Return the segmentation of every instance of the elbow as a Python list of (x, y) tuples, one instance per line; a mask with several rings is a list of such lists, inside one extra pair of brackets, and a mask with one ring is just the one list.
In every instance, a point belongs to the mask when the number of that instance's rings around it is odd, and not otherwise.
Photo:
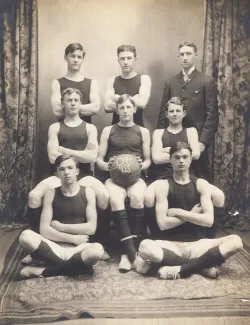
[(48, 239), (50, 238), (49, 233), (50, 233), (49, 231), (49, 227), (41, 225), (40, 224), (40, 228), (39, 230), (42, 237), (43, 235), (43, 237)]
[(85, 232), (86, 235), (91, 236), (95, 234), (97, 226), (93, 224), (89, 224), (89, 226)]
[(96, 104), (93, 109), (93, 112), (92, 110), (93, 115), (95, 115), (99, 112), (100, 108), (100, 103), (96, 103)]
[(210, 215), (209, 217), (204, 220), (206, 220), (204, 226), (210, 228), (213, 226), (214, 222), (214, 216)]
[(200, 157), (200, 152), (194, 152), (193, 150), (192, 157), (193, 160), (198, 160)]
[(158, 156), (156, 155), (152, 155), (152, 159), (154, 163), (154, 164), (159, 165), (163, 164), (162, 163)]

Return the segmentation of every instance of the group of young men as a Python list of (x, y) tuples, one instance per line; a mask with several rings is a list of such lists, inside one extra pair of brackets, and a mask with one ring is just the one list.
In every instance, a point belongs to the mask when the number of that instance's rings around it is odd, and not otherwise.
[[(96, 128), (91, 122), (91, 116), (97, 113), (100, 107), (97, 82), (83, 77), (80, 70), (85, 54), (81, 44), (73, 43), (67, 46), (64, 57), (68, 67), (66, 76), (52, 82), (51, 106), (58, 122), (51, 124), (48, 133), (48, 155), (51, 166), (51, 176), (41, 182), (29, 193), (28, 212), (31, 228), (23, 231), (20, 236), (20, 244), (28, 254), (22, 261), (26, 266), (20, 271), (23, 278), (65, 275), (71, 276), (84, 273), (93, 274), (96, 261), (109, 259), (110, 222), (113, 222), (121, 243), (119, 268), (120, 272), (127, 272), (133, 269), (141, 275), (156, 268), (161, 279), (179, 279), (197, 272), (214, 279), (218, 276), (217, 267), (229, 257), (242, 249), (242, 242), (239, 236), (231, 235), (220, 238), (207, 238), (207, 229), (213, 226), (215, 213), (220, 213), (224, 205), (224, 193), (208, 182), (207, 146), (211, 144), (218, 125), (218, 111), (216, 97), (216, 87), (212, 78), (198, 71), (194, 66), (197, 50), (195, 44), (188, 42), (179, 45), (178, 54), (182, 67), (181, 73), (166, 82), (160, 111), (158, 127), (153, 134), (151, 147), (150, 133), (143, 125), (143, 110), (149, 101), (151, 89), (151, 78), (146, 75), (140, 75), (135, 72), (136, 50), (132, 45), (118, 46), (117, 53), (122, 75), (108, 79), (104, 103), (105, 112), (113, 114), (112, 125), (104, 128), (98, 145)], [(122, 186), (110, 178), (109, 170), (116, 156), (126, 153), (135, 155), (142, 171), (142, 176), (131, 186)], [(94, 177), (93, 165), (98, 172), (98, 177)], [(146, 177), (152, 171), (151, 181)]]

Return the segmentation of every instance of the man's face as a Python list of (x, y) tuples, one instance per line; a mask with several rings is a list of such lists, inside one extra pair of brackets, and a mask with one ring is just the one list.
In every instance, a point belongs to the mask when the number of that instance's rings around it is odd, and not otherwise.
[(123, 73), (131, 73), (129, 72), (133, 71), (135, 65), (136, 59), (133, 52), (127, 51), (123, 51), (125, 52), (120, 52), (118, 57), (118, 61), (122, 70)]
[(63, 100), (63, 105), (66, 117), (67, 116), (73, 116), (79, 114), (80, 109), (81, 105), (80, 95), (76, 93), (72, 93), (72, 94), (69, 95), (69, 94), (64, 95)]
[(177, 172), (184, 171), (188, 170), (190, 166), (192, 159), (190, 151), (187, 149), (182, 149), (178, 151), (174, 152), (170, 158), (170, 161), (173, 167), (173, 170)]
[(117, 112), (119, 116), (121, 122), (122, 121), (127, 122), (133, 120), (133, 115), (136, 111), (136, 110), (135, 106), (131, 103), (129, 99), (126, 100), (126, 101), (121, 104), (118, 104)]
[(183, 106), (172, 103), (170, 103), (167, 111), (166, 112), (166, 117), (169, 119), (170, 125), (176, 125), (181, 123), (186, 114), (186, 111), (183, 111)]
[(68, 69), (75, 71), (79, 71), (83, 62), (83, 51), (79, 50), (75, 50), (74, 52), (66, 54), (68, 55), (64, 57), (68, 65)]
[(63, 184), (65, 184), (70, 185), (77, 181), (77, 175), (79, 174), (79, 170), (76, 166), (76, 164), (74, 160), (72, 159), (67, 159), (62, 162), (58, 168), (57, 166), (57, 174)]
[(189, 46), (182, 46), (179, 50), (179, 52), (178, 57), (179, 57), (182, 68), (185, 69), (189, 70), (193, 65), (194, 67), (195, 60), (197, 56), (197, 53), (195, 53), (194, 48)]

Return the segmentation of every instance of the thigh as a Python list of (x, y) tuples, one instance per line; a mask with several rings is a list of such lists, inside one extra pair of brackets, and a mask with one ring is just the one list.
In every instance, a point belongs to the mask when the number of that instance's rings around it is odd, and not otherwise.
[(154, 182), (150, 184), (146, 189), (144, 193), (144, 201), (145, 207), (150, 208), (154, 207), (155, 203), (155, 182)]
[(45, 193), (48, 189), (53, 189), (58, 187), (61, 186), (61, 180), (56, 176), (52, 176), (48, 178), (47, 178), (36, 185), (36, 186), (31, 192), (31, 193), (36, 194), (40, 197), (43, 197)]
[(182, 256), (182, 252), (178, 244), (179, 243), (173, 242), (175, 241), (160, 240), (156, 240), (155, 242), (157, 246), (160, 246), (158, 247), (170, 250), (176, 254), (180, 256)]
[(64, 247), (63, 250), (64, 260), (69, 260), (74, 254), (79, 253), (86, 249), (87, 247), (88, 249), (91, 245), (92, 247), (92, 243), (84, 243), (82, 244), (77, 246), (69, 247)]
[(105, 183), (105, 186), (109, 193), (111, 209), (114, 210), (120, 209), (124, 209), (124, 202), (126, 198), (127, 194), (127, 190), (124, 188), (114, 183), (112, 179), (108, 179)]
[(57, 243), (45, 238), (41, 236), (42, 241), (46, 243), (50, 247), (54, 254), (55, 254), (60, 258), (63, 260), (65, 260), (65, 247), (64, 247)]
[(147, 187), (145, 181), (142, 179), (140, 177), (136, 183), (132, 185), (127, 188), (127, 194), (130, 199), (134, 197), (132, 196), (141, 196), (142, 198), (144, 197), (144, 193)]
[(218, 246), (225, 242), (227, 239), (227, 237), (220, 237), (222, 238), (208, 239), (201, 239), (195, 242), (189, 243), (186, 245), (186, 249), (190, 254), (190, 258), (195, 258), (199, 257), (204, 254), (210, 249), (214, 247)]

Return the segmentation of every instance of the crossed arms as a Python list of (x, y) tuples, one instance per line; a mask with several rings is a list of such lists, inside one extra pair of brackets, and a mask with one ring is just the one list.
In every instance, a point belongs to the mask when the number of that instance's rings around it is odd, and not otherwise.
[(213, 223), (214, 219), (213, 205), (211, 198), (211, 188), (208, 182), (202, 179), (197, 179), (197, 189), (200, 194), (200, 204), (194, 206), (191, 211), (184, 210), (179, 208), (168, 208), (168, 202), (169, 184), (167, 180), (158, 180), (155, 188), (156, 200), (156, 217), (159, 228), (163, 230), (174, 228), (186, 222), (189, 222), (198, 225), (207, 227), (211, 227)]

